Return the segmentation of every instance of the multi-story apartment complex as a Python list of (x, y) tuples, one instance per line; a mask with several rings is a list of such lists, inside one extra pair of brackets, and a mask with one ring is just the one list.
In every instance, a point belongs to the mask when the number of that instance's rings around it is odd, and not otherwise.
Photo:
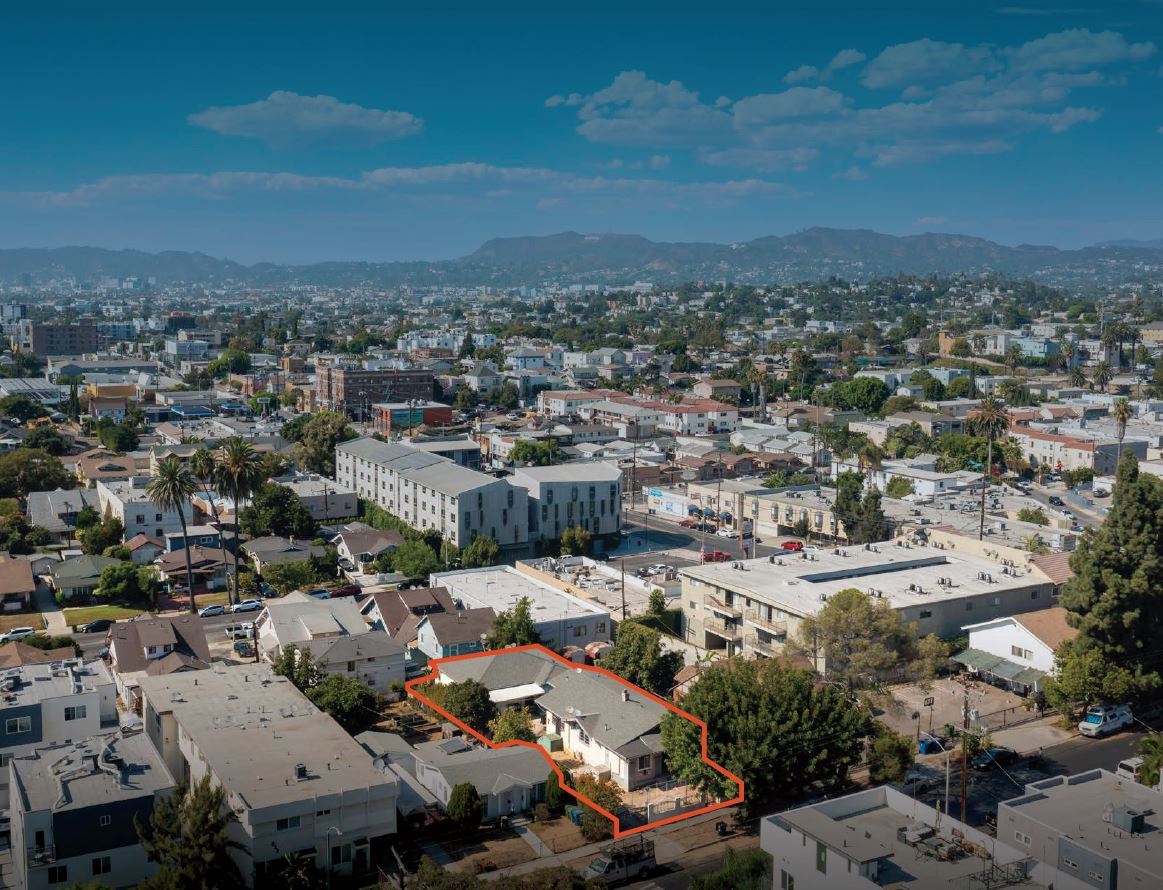
[(315, 392), (317, 406), (324, 408), (350, 412), (366, 418), (370, 416), (371, 406), (378, 402), (395, 402), (407, 399), (430, 399), (434, 392), (434, 377), (431, 371), (423, 369), (401, 369), (393, 368), (372, 370), (360, 367), (326, 366), (317, 368)]
[(96, 325), (91, 321), (70, 324), (66, 323), (46, 322), (24, 319), (19, 322), (17, 335), (12, 342), (15, 348), (22, 351), (29, 351), (39, 356), (56, 355), (77, 355), (96, 351), (98, 345)]
[[(1121, 443), (1117, 439), (1085, 438), (1043, 431), (1027, 427), (1019, 426), (1010, 428), (1009, 435), (1021, 447), (1024, 457), (1035, 467), (1047, 467), (1053, 470), (1068, 470), (1089, 469), (1100, 475), (1115, 473)], [(1121, 445), (1121, 450), (1134, 452), (1140, 460), (1146, 459), (1148, 442), (1141, 439), (1127, 439)]]
[(146, 736), (110, 732), (91, 736), (80, 741), (39, 747), (30, 754), (13, 760), (9, 769), (12, 778), (7, 803), (11, 829), (11, 846), (14, 886), (20, 890), (46, 890), (51, 887), (92, 885), (122, 887), (136, 886), (156, 871), (139, 840), (134, 822), (148, 825), (158, 798), (173, 792), (176, 783)]
[[(153, 537), (161, 537), (167, 533), (181, 530), (181, 520), (177, 510), (159, 507), (150, 500), (147, 489), (149, 477), (136, 476), (124, 481), (97, 481), (97, 487), (100, 503), (100, 511), (105, 518), (116, 517), (124, 524), (126, 541), (140, 533)], [(188, 502), (182, 510), (188, 520), (193, 516), (193, 508)]]
[(616, 464), (603, 462), (576, 462), (557, 466), (522, 467), (515, 470), (510, 481), (528, 492), (529, 518), (529, 535), (531, 540), (557, 540), (568, 527), (581, 527), (596, 536), (617, 534), (621, 528), (621, 488), (622, 472)]
[(336, 450), (336, 475), (339, 483), (397, 516), (416, 529), (435, 529), (447, 540), (460, 547), (467, 546), (476, 534), (487, 534), (505, 548), (522, 547), (529, 541), (527, 489), (467, 468), (434, 454), (369, 438), (361, 438), (340, 444)]
[(240, 845), (230, 853), (249, 883), (262, 879), (296, 857), (320, 869), (344, 875), (367, 873), (371, 868), (370, 842), (396, 832), (397, 783), (394, 774), (375, 765), (371, 756), (327, 714), (319, 710), (288, 681), (265, 666), (247, 664), (141, 679), (144, 730), (173, 776), (182, 782), (195, 783), (208, 774), (227, 791), (227, 803), (239, 820), (229, 828), (230, 837)]

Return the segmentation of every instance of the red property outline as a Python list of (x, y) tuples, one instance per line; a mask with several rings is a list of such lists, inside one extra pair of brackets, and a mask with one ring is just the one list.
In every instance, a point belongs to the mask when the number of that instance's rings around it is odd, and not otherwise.
[(619, 818), (565, 784), (563, 772), (546, 750), (538, 744), (514, 740), (501, 743), (494, 743), (424, 696), (416, 687), (433, 682), (439, 674), (435, 669), (426, 676), (407, 681), (405, 685), (408, 692), (424, 704), (452, 722), (465, 732), (494, 749), (518, 746), (536, 750), (543, 756), (557, 775), (563, 790), (583, 804), (605, 815), (613, 822), (615, 839), (631, 835), (744, 802), (745, 783), (738, 777), (710, 759), (707, 752), (707, 725), (701, 720), (607, 670), (592, 665), (573, 663), (537, 643), (521, 646), (436, 659), (429, 662), (430, 667), (437, 668), (443, 664), (471, 659), (502, 656), (506, 654), (535, 650), (556, 660), (572, 669), (583, 669), (606, 676), (650, 699), (699, 726), (701, 731), (701, 756), (706, 764), (736, 784), (739, 794), (730, 799), (633, 828), (622, 830)]

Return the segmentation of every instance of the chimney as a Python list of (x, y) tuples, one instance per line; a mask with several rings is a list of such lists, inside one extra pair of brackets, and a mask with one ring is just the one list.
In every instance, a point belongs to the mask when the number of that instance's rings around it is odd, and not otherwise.
[(627, 703), (630, 699), (630, 695), (628, 690), (624, 688), (622, 691), (622, 701)]

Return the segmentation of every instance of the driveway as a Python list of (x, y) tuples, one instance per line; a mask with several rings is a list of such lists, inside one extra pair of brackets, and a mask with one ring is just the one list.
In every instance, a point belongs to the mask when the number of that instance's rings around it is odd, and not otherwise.
[(69, 635), (70, 631), (61, 608), (56, 602), (50, 588), (44, 582), (39, 582), (35, 592), (35, 600), (37, 608), (45, 623), (46, 633), (51, 636)]

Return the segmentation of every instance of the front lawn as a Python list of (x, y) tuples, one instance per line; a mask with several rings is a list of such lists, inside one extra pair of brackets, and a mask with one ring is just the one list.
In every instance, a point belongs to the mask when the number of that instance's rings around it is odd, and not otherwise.
[(0, 633), (6, 632), (17, 627), (32, 627), (38, 630), (43, 630), (45, 625), (39, 613), (20, 613), (0, 616)]
[(66, 623), (72, 628), (97, 620), (106, 619), (115, 621), (131, 619), (141, 614), (144, 610), (139, 607), (132, 607), (117, 605), (100, 605), (87, 607), (65, 608), (64, 613)]

